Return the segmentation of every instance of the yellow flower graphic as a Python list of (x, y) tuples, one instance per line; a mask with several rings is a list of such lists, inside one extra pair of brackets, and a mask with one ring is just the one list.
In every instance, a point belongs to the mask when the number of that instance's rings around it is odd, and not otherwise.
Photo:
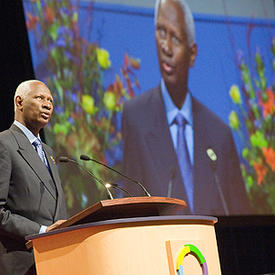
[(94, 102), (94, 98), (89, 95), (83, 95), (82, 98), (82, 108), (88, 113), (94, 115), (92, 114), (96, 113), (97, 109), (95, 106)]
[(113, 111), (115, 111), (116, 107), (116, 101), (115, 94), (109, 91), (107, 91), (104, 95), (103, 100), (104, 104), (108, 110)]
[(108, 69), (111, 65), (111, 61), (109, 59), (109, 52), (104, 49), (97, 48), (96, 50), (97, 60), (99, 64), (102, 69)]
[(231, 111), (231, 112), (229, 116), (229, 122), (232, 129), (238, 130), (240, 126), (238, 117), (236, 112), (235, 111)]
[(230, 89), (229, 93), (231, 97), (233, 102), (236, 104), (241, 104), (242, 102), (240, 91), (238, 86), (236, 85), (232, 85)]

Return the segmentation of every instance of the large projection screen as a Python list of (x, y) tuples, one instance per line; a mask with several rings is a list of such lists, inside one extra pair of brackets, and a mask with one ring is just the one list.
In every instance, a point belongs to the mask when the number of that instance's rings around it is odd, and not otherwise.
[[(102, 162), (143, 183), (154, 196), (169, 196), (169, 185), (176, 179), (177, 163), (159, 168), (166, 160), (166, 145), (158, 150), (162, 152), (159, 156), (148, 147), (138, 147), (141, 143), (137, 138), (150, 139), (144, 134), (123, 136), (122, 117), (124, 103), (160, 85), (161, 76), (159, 68), (155, 37), (154, 8), (121, 4), (95, 3), (91, 1), (55, 0), (23, 0), (32, 56), (36, 78), (45, 82), (53, 93), (55, 101), (55, 110), (50, 123), (45, 129), (46, 142), (54, 148), (56, 160), (61, 156), (66, 156), (78, 162), (79, 167), (72, 162), (59, 164), (60, 172), (69, 210), (71, 215), (99, 200), (107, 198), (107, 193), (101, 182), (109, 182), (114, 184), (112, 191), (115, 197), (134, 195), (142, 195), (138, 187), (105, 167), (93, 162), (83, 162), (79, 157), (83, 154)], [(242, 210), (242, 202), (237, 195), (227, 198), (231, 183), (238, 194), (238, 186), (235, 182), (235, 171), (227, 171), (225, 175), (215, 174), (215, 169), (204, 167), (213, 165), (210, 159), (206, 165), (202, 159), (207, 158), (207, 149), (213, 149), (217, 156), (217, 166), (228, 148), (226, 143), (222, 152), (215, 151), (215, 142), (218, 143), (219, 132), (213, 134), (212, 143), (205, 147), (205, 155), (193, 158), (196, 166), (194, 178), (200, 183), (195, 183), (194, 201), (204, 200), (203, 191), (209, 202), (217, 200), (221, 202), (217, 209), (205, 207), (196, 214), (223, 215), (275, 215), (275, 34), (275, 20), (271, 18), (259, 18), (234, 16), (228, 15), (225, 6), (224, 15), (194, 13), (197, 46), (198, 54), (194, 65), (189, 74), (189, 89), (193, 96), (230, 127), (239, 160), (239, 165), (249, 207)], [(99, 181), (92, 180), (85, 169), (92, 171)], [(231, 178), (227, 186), (218, 179)], [(127, 159), (123, 159), (123, 150), (130, 150)], [(230, 211), (231, 205), (239, 205), (238, 211)], [(144, 161), (141, 156), (145, 150), (149, 157)], [(228, 212), (224, 211), (224, 205), (220, 196), (224, 197)], [(208, 188), (201, 179), (205, 179), (212, 187)], [(143, 124), (148, 126), (151, 114)], [(206, 169), (212, 169), (212, 175), (207, 174)], [(156, 142), (163, 138), (156, 135)], [(136, 120), (142, 119), (137, 113)], [(149, 176), (149, 166), (153, 176)], [(122, 140), (130, 136), (131, 140)]]

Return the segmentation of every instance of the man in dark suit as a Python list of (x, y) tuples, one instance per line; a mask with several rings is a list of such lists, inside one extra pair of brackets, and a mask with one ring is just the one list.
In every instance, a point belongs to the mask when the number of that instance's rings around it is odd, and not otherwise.
[[(193, 97), (188, 88), (188, 78), (189, 68), (193, 66), (197, 55), (197, 47), (195, 42), (194, 23), (192, 15), (184, 0), (158, 0), (155, 7), (156, 42), (160, 69), (162, 77), (160, 86), (150, 90), (136, 97), (125, 103), (123, 113), (123, 139), (124, 143), (123, 158), (123, 167), (126, 174), (143, 182), (153, 196), (169, 196), (185, 200), (188, 205), (184, 213), (222, 215), (237, 214), (248, 214), (250, 210), (243, 181), (241, 175), (238, 157), (232, 136), (230, 128), (225, 124), (214, 114)], [(144, 195), (136, 190), (131, 190), (134, 195)]]
[(55, 160), (54, 159), (52, 149), (40, 141), (39, 132), (49, 121), (53, 111), (53, 99), (50, 91), (44, 83), (36, 80), (30, 80), (22, 83), (17, 88), (14, 99), (15, 109), (15, 120), (12, 126), (7, 130), (0, 133), (0, 248), (0, 272), (4, 271), (8, 274), (35, 274), (34, 263), (32, 251), (27, 250), (25, 246), (25, 238), (27, 235), (47, 232), (63, 221), (67, 216), (64, 196)]

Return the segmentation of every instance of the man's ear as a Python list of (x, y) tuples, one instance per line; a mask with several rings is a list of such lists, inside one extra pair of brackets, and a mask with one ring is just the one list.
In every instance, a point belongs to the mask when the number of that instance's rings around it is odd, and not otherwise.
[(198, 44), (194, 43), (193, 44), (190, 48), (190, 62), (189, 66), (192, 67), (193, 67), (194, 64), (197, 56), (197, 45)]
[(23, 98), (20, 96), (16, 96), (15, 100), (15, 104), (17, 109), (22, 110), (23, 106)]

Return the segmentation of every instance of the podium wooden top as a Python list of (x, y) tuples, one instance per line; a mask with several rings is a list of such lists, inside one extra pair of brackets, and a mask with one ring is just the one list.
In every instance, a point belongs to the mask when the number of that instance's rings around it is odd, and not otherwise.
[(164, 197), (131, 197), (127, 198), (123, 198), (110, 200), (103, 200), (98, 202), (94, 204), (82, 211), (73, 216), (63, 223), (56, 228), (62, 228), (74, 225), (113, 219), (126, 218), (141, 217), (156, 216), (171, 215), (176, 214), (180, 210), (187, 206), (186, 205), (185, 201), (179, 199)]
[(197, 225), (208, 225), (213, 226), (217, 223), (218, 219), (212, 216), (188, 215), (171, 215), (167, 216), (155, 216), (145, 217), (125, 218), (101, 221), (88, 223), (69, 226), (65, 228), (60, 228), (41, 234), (28, 235), (26, 238), (31, 248), (31, 241), (35, 239), (39, 239), (44, 237), (62, 233), (69, 232), (82, 229), (98, 226), (106, 226), (110, 227), (115, 226), (119, 224), (121, 228), (125, 223), (127, 226), (146, 225), (159, 225), (176, 224), (181, 225), (185, 224), (192, 225), (196, 224)]
[[(172, 215), (183, 209), (186, 205), (185, 201), (179, 199), (164, 197), (126, 197), (128, 198), (123, 198), (108, 200), (103, 200), (96, 203), (87, 208), (73, 216), (64, 222), (54, 227), (51, 231), (53, 230), (65, 228), (75, 225), (80, 225), (95, 222), (110, 220), (141, 217), (158, 216)], [(31, 240), (26, 243), (26, 248), (31, 248), (32, 246)], [(29, 239), (27, 235), (26, 240)]]

